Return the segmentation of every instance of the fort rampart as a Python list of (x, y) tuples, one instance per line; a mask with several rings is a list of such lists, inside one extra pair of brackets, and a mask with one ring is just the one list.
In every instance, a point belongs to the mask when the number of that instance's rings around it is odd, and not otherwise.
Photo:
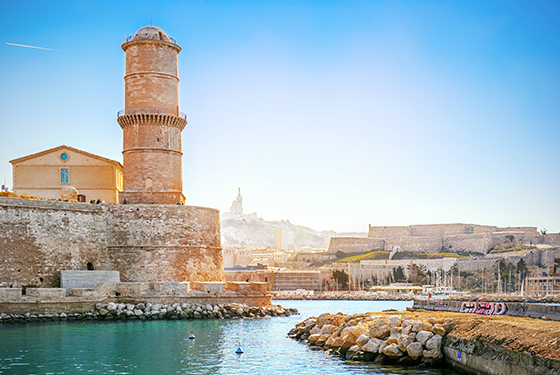
[(160, 281), (165, 282), (208, 281), (225, 282), (220, 241), (219, 211), (211, 208), (175, 205), (99, 205), (52, 201), (45, 201), (10, 198), (0, 198), (0, 287), (19, 287), (29, 285), (41, 287), (59, 287), (60, 270), (84, 270), (88, 267), (99, 270), (118, 270), (124, 282), (141, 282)]
[(331, 237), (329, 245), (329, 253), (335, 253), (339, 251), (347, 253), (358, 252), (374, 251), (385, 250), (385, 240), (377, 238), (349, 237)]
[(463, 224), (435, 224), (431, 225), (391, 226), (369, 226), (368, 238), (336, 237), (331, 237), (328, 253), (344, 252), (349, 253), (356, 253), (372, 251), (393, 251), (396, 247), (398, 251), (413, 252), (465, 252), (486, 254), (489, 250), (499, 247), (509, 248), (524, 245), (530, 246), (540, 244), (560, 244), (560, 234), (553, 234), (541, 235), (535, 227), (500, 227), (483, 225)]

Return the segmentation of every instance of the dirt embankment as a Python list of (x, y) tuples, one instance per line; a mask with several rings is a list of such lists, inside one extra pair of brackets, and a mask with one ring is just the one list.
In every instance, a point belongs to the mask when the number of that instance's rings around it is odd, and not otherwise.
[(451, 329), (448, 334), (463, 339), (495, 344), (514, 351), (527, 353), (551, 359), (560, 360), (560, 322), (522, 317), (500, 316), (484, 316), (472, 314), (441, 312), (429, 312), (435, 317), (452, 317)]

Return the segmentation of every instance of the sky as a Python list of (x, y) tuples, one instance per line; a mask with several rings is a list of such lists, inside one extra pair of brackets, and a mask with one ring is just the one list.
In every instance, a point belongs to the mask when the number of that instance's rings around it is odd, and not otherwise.
[[(180, 110), (188, 115), (188, 124), (183, 133), (183, 190), (187, 204), (228, 210), (240, 186), (244, 211), (269, 220), (285, 220), (317, 230), (368, 231), (368, 225), (464, 223), (504, 226), (531, 226), (560, 233), (560, 1), (374, 1), (42, 1), (0, 1), (0, 178), (12, 187), (11, 160), (63, 144), (122, 162), (122, 131), (116, 121), (116, 113), (124, 107), (124, 53), (120, 47), (126, 36), (149, 24), (159, 27), (179, 43)], [(47, 48), (41, 49), (16, 46), (12, 44)]]

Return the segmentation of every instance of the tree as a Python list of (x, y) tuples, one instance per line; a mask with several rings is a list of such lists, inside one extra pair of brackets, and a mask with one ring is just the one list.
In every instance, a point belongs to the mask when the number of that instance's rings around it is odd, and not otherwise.
[(334, 271), (333, 273), (333, 277), (338, 283), (339, 288), (342, 289), (346, 289), (348, 285), (348, 280), (349, 278), (347, 274), (343, 271)]
[(422, 284), (426, 284), (428, 278), (426, 272), (426, 266), (424, 265), (418, 265), (414, 263), (411, 263), (411, 264), (407, 266), (408, 272), (408, 278), (409, 282)]
[(393, 277), (395, 281), (395, 282), (404, 281), (406, 280), (403, 270), (401, 266), (397, 266), (399, 267), (393, 269)]
[(554, 265), (553, 274), (557, 275), (557, 269), (560, 268), (560, 258), (555, 258), (554, 261)]
[(522, 259), (521, 258), (518, 262), (516, 267), (518, 272), (520, 273), (521, 279), (524, 279), (529, 272), (528, 266), (527, 266), (525, 261)]

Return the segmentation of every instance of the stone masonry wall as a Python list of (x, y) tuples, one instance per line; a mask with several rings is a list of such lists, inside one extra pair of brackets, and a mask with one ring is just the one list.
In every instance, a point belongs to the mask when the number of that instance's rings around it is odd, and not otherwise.
[(96, 270), (120, 270), (122, 281), (225, 281), (220, 240), (219, 211), (207, 208), (172, 205), (96, 205), (49, 201), (38, 201), (0, 197), (0, 287), (19, 287), (25, 285), (32, 285), (44, 287), (57, 287), (60, 283), (59, 278), (60, 270), (69, 269), (85, 270), (89, 261)]
[(492, 240), (489, 236), (485, 235), (466, 235), (462, 236), (443, 237), (443, 246), (447, 251), (452, 252), (476, 252), (480, 253), (485, 254), (492, 244)]
[(339, 251), (347, 253), (354, 253), (374, 251), (384, 250), (384, 246), (385, 241), (383, 239), (373, 238), (347, 237), (331, 237), (328, 249), (328, 253), (335, 253)]
[(22, 199), (0, 198), (0, 286), (5, 287), (31, 285), (50, 287), (59, 285), (59, 270), (64, 269), (86, 269), (87, 263), (92, 262), (97, 268), (108, 269), (109, 265), (106, 250), (106, 225), (102, 206), (60, 202), (35, 201)]
[(402, 251), (413, 252), (440, 252), (442, 248), (442, 237), (396, 237), (394, 238), (390, 238), (385, 241), (385, 250), (390, 251), (396, 246), (400, 246)]
[(369, 228), (368, 237), (373, 238), (381, 238), (381, 239), (385, 238), (405, 236), (408, 236), (408, 227), (402, 226), (371, 226), (370, 224)]

